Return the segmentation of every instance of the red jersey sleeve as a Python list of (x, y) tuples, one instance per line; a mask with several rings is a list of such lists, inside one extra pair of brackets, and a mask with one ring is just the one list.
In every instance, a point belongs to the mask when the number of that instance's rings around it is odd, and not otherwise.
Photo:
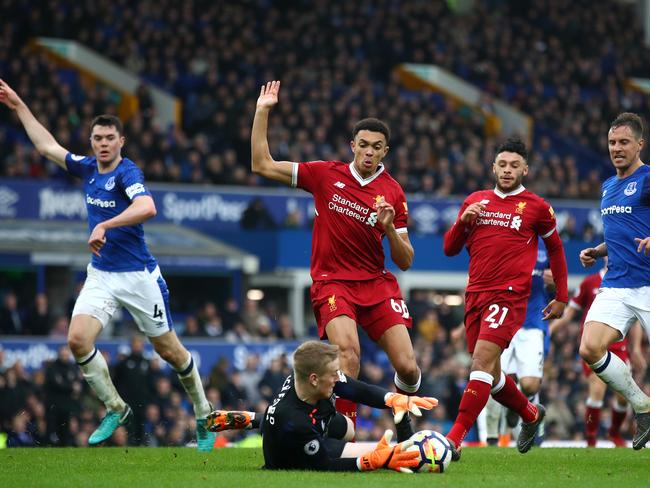
[(571, 298), (572, 306), (577, 309), (581, 310), (585, 310), (589, 299), (589, 292), (588, 280), (583, 280), (580, 285), (575, 295)]
[(539, 236), (546, 238), (550, 236), (556, 227), (556, 221), (554, 211), (552, 207), (546, 201), (542, 199), (539, 206), (538, 218), (536, 219), (535, 229)]
[(321, 175), (323, 171), (327, 171), (330, 167), (332, 163), (328, 161), (312, 161), (310, 162), (294, 163), (294, 166), (292, 180), (292, 186), (303, 189), (313, 194), (314, 189), (318, 184), (321, 179)]
[(461, 215), (469, 205), (468, 196), (463, 203), (458, 213), (457, 220), (449, 230), (444, 234), (443, 250), (445, 255), (450, 256), (455, 256), (461, 251), (466, 242), (468, 233), (469, 227), (460, 220)]

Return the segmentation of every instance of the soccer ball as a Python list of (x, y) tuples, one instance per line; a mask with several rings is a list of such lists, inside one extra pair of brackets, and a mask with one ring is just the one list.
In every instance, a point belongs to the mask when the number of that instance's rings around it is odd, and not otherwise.
[(409, 451), (419, 451), (420, 455), (420, 463), (415, 467), (411, 469), (415, 472), (429, 472), (442, 473), (446, 471), (451, 461), (451, 447), (448, 440), (441, 434), (435, 431), (427, 430), (423, 430), (416, 433), (409, 439), (413, 441), (413, 445), (406, 450)]

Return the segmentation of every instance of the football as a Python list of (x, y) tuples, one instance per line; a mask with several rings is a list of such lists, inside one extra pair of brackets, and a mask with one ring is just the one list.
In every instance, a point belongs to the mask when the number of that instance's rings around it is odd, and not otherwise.
[(451, 448), (448, 440), (441, 434), (435, 431), (427, 430), (423, 430), (415, 433), (410, 439), (413, 440), (413, 445), (407, 449), (409, 451), (418, 450), (420, 455), (420, 463), (415, 467), (411, 469), (415, 472), (427, 472), (442, 473), (446, 471), (451, 461)]

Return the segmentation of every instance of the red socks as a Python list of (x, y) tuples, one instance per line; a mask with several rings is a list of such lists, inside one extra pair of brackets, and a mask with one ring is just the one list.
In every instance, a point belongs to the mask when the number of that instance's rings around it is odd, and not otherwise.
[(518, 389), (516, 384), (512, 378), (502, 373), (499, 383), (493, 388), (492, 393), (493, 398), (500, 403), (510, 409), (518, 413), (524, 423), (530, 423), (536, 420), (537, 416), (537, 407), (529, 401), (527, 397)]
[(609, 436), (614, 437), (620, 437), (620, 429), (622, 424), (626, 417), (627, 413), (627, 407), (621, 408), (612, 407), (611, 424), (610, 428), (608, 432)]
[(480, 371), (475, 371), (470, 374), (470, 380), (465, 389), (459, 407), (458, 415), (453, 426), (447, 435), (448, 439), (453, 442), (456, 447), (460, 447), (463, 440), (467, 433), (475, 422), (479, 414), (485, 406), (489, 397), (492, 386), (493, 378), (490, 374)]
[(598, 431), (600, 423), (601, 409), (600, 407), (595, 407), (587, 405), (585, 412), (585, 438), (587, 442), (588, 447), (595, 447), (597, 438)]
[(337, 412), (341, 413), (351, 419), (353, 423), (356, 431), (357, 404), (355, 402), (345, 399), (341, 398), (337, 398), (335, 404)]

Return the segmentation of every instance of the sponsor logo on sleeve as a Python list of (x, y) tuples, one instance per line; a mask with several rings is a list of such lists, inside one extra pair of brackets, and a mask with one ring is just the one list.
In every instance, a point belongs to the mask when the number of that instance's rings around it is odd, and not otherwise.
[(125, 192), (128, 198), (132, 200), (135, 195), (146, 192), (146, 190), (143, 184), (141, 183), (136, 183), (131, 185), (125, 189)]
[(77, 162), (82, 160), (85, 159), (85, 156), (73, 154), (70, 155), (70, 156), (73, 161), (77, 161)]

